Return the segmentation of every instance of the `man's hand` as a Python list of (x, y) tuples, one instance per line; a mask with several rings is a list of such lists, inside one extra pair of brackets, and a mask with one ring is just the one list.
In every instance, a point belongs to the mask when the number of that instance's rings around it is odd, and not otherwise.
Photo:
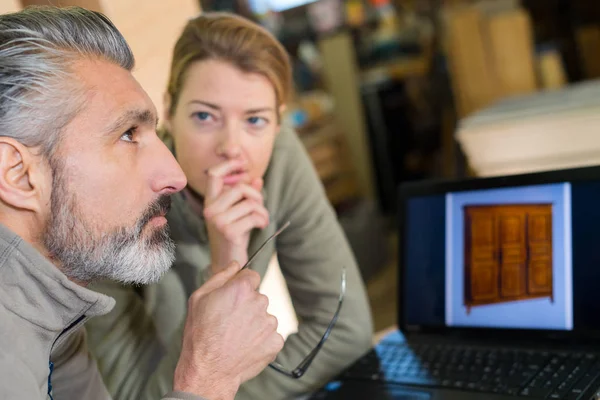
[(228, 176), (244, 166), (243, 162), (236, 160), (229, 160), (213, 167), (207, 171), (208, 177), (205, 198), (204, 211), (209, 239), (212, 263), (211, 267), (214, 274), (234, 260), (243, 266), (248, 258), (248, 247), (250, 232), (256, 228), (265, 228), (269, 223), (269, 215), (263, 203), (263, 197), (261, 193), (263, 182), (259, 177), (248, 182), (239, 182), (231, 186), (225, 184)]
[(268, 299), (256, 291), (260, 282), (260, 277), (256, 272), (249, 270), (240, 271), (239, 263), (231, 263), (227, 268), (216, 274), (190, 296), (186, 323), (184, 329), (182, 351), (175, 373), (174, 382), (174, 390), (188, 392), (213, 400), (226, 400), (233, 399), (240, 385), (260, 373), (277, 355), (283, 346), (284, 340), (277, 332), (277, 321), (275, 317), (267, 313)]

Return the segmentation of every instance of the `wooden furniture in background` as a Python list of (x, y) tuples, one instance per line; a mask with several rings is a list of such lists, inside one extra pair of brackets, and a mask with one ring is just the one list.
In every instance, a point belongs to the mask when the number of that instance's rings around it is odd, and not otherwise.
[(575, 36), (581, 61), (584, 77), (587, 79), (594, 79), (600, 77), (600, 58), (599, 54), (600, 44), (600, 26), (593, 25), (579, 27), (575, 32)]
[(525, 10), (518, 8), (513, 10), (499, 13), (488, 18), (487, 33), (489, 40), (489, 50), (495, 74), (497, 78), (497, 87), (498, 95), (503, 97), (533, 92), (537, 90), (536, 71), (534, 56), (534, 43), (532, 25), (529, 15)]
[(520, 205), (468, 206), (464, 207), (465, 234), (464, 302), (468, 314), (473, 306), (521, 300), (548, 296), (553, 302), (552, 249), (552, 204), (537, 204), (535, 205)]
[(310, 157), (325, 188), (327, 196), (332, 205), (336, 206), (362, 196), (357, 175), (347, 143), (347, 139), (343, 131), (332, 115), (326, 115), (297, 130), (300, 138), (307, 150)]
[(496, 97), (494, 82), (490, 60), (486, 53), (488, 47), (481, 33), (481, 13), (476, 8), (469, 6), (453, 8), (453, 7), (445, 11), (446, 49), (448, 60), (451, 81), (457, 115), (461, 117), (468, 115), (475, 111), (492, 103)]
[(536, 65), (534, 55), (534, 40), (531, 20), (526, 10), (518, 6), (517, 2), (508, 1), (498, 6), (491, 6), (496, 3), (479, 2), (472, 5), (464, 5), (448, 7), (444, 10), (444, 16), (446, 39), (445, 47), (449, 65), (451, 82), (458, 117), (462, 118), (490, 105), (499, 99), (508, 96), (529, 93), (537, 91)]
[(556, 48), (551, 50), (545, 51), (537, 55), (536, 59), (537, 71), (540, 89), (545, 89), (549, 90), (563, 88), (568, 82), (568, 81), (560, 53)]

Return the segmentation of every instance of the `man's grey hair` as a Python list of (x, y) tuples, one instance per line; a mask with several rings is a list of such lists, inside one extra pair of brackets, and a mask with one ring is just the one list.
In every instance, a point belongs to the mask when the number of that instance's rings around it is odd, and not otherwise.
[(100, 13), (77, 7), (60, 8), (44, 6), (27, 8), (18, 12), (0, 15), (0, 136), (10, 137), (29, 147), (39, 147), (43, 155), (51, 159), (55, 151), (63, 129), (84, 105), (84, 93), (73, 68), (76, 61), (83, 59), (100, 59), (114, 63), (130, 71), (134, 68), (134, 57), (130, 48), (121, 34), (108, 18)]

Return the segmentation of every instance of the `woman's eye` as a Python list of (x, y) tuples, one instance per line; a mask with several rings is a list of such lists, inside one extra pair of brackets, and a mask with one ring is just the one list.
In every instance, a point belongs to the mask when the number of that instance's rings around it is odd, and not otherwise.
[(198, 112), (194, 114), (194, 117), (201, 121), (207, 121), (211, 119), (212, 117), (210, 113), (206, 112)]
[(254, 116), (248, 118), (248, 122), (252, 125), (257, 127), (261, 127), (267, 124), (268, 122), (265, 118), (256, 116)]

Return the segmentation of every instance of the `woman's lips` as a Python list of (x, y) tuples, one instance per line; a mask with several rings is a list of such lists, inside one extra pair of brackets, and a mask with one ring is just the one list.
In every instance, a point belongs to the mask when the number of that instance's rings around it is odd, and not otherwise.
[(238, 183), (247, 179), (248, 175), (248, 173), (244, 171), (237, 171), (223, 177), (223, 183), (226, 185), (234, 185)]

